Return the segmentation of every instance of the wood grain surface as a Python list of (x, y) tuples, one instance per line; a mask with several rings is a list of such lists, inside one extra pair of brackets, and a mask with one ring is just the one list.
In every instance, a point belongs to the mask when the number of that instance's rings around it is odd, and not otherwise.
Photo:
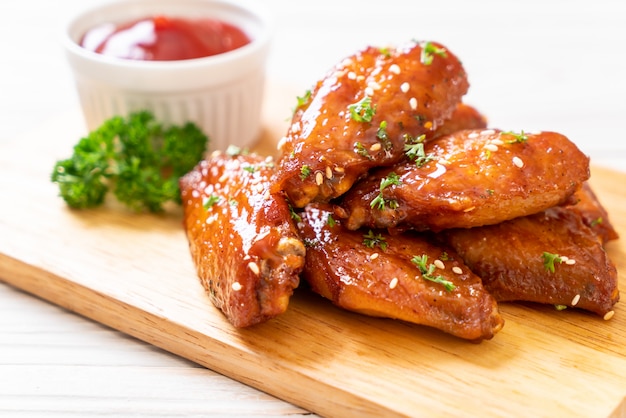
[[(197, 280), (181, 225), (180, 211), (161, 216), (129, 214), (113, 204), (101, 209), (79, 212), (67, 209), (48, 177), (55, 160), (68, 156), (84, 129), (78, 111), (62, 115), (52, 123), (0, 148), (0, 280), (297, 405), (325, 416), (499, 416), (560, 416), (601, 417), (626, 415), (626, 311), (619, 302), (610, 321), (572, 309), (557, 311), (551, 307), (526, 304), (501, 304), (506, 326), (493, 340), (474, 345), (428, 328), (345, 312), (307, 291), (297, 291), (286, 314), (258, 327), (235, 331), (210, 302)], [(593, 166), (592, 184), (622, 236), (626, 238), (626, 174)], [(293, 96), (273, 91), (266, 106), (265, 131), (259, 150), (269, 154), (285, 126)], [(608, 244), (608, 252), (620, 271), (620, 290), (626, 295), (626, 248), (622, 239)], [(29, 148), (29, 139), (46, 137), (45, 146), (35, 153)]]

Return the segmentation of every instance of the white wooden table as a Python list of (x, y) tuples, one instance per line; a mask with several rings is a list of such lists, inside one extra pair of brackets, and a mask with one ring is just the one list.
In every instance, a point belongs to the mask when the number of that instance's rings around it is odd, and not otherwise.
[[(338, 60), (367, 44), (381, 45), (415, 39), (436, 40), (445, 44), (463, 60), (472, 86), (466, 100), (487, 114), (493, 126), (514, 130), (556, 130), (569, 136), (595, 163), (626, 171), (626, 142), (623, 137), (626, 89), (626, 17), (619, 0), (589, 3), (585, 1), (468, 2), (448, 0), (436, 2), (316, 0), (312, 1), (264, 0), (264, 4), (275, 15), (276, 32), (268, 69), (271, 79), (297, 91), (303, 91)], [(304, 410), (263, 393), (0, 283), (0, 416), (224, 416), (280, 416), (308, 414)], [(0, 2), (0, 141), (4, 146), (60, 114), (78, 108), (78, 102), (58, 38), (63, 19), (86, 0), (26, 0)], [(286, 103), (286, 115), (293, 104)]]

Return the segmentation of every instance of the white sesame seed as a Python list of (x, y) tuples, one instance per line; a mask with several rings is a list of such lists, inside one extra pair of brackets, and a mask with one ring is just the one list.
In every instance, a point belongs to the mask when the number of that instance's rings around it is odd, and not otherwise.
[(370, 260), (374, 260), (378, 258), (379, 256), (379, 254), (378, 253), (374, 253), (369, 256)]
[(357, 76), (355, 75), (357, 74), (352, 71), (350, 71), (347, 75), (348, 79), (355, 80)]
[(269, 200), (269, 199), (271, 195), (269, 190), (268, 190), (264, 193), (263, 198), (265, 200)]
[(346, 170), (342, 167), (341, 167), (338, 166), (334, 168), (335, 172), (340, 173), (344, 173), (345, 171)]
[(400, 74), (401, 70), (399, 66), (397, 64), (393, 64), (389, 67), (389, 71), (392, 73), (396, 74)]
[(511, 160), (516, 167), (521, 168), (524, 166), (524, 163), (522, 159), (516, 156)]
[(492, 152), (494, 152), (498, 150), (498, 146), (497, 145), (492, 143), (489, 143), (485, 145), (484, 148)]
[(503, 145), (504, 143), (505, 142), (497, 138), (495, 138), (491, 140), (491, 143), (497, 145)]
[(260, 270), (258, 265), (256, 262), (252, 261), (248, 263), (248, 267), (255, 275), (259, 275), (260, 274)]
[(445, 266), (442, 260), (438, 259), (436, 259), (433, 263), (435, 266), (436, 267), (440, 269), (445, 269)]
[(608, 320), (612, 318), (614, 316), (615, 312), (612, 310), (608, 312), (604, 315), (603, 319), (605, 320)]
[(400, 88), (403, 93), (407, 93), (408, 92), (410, 88), (410, 84), (407, 82), (405, 82), (401, 84)]
[(576, 294), (578, 295), (575, 295), (571, 302), (571, 304), (572, 306), (576, 306), (578, 303), (580, 299), (580, 294)]
[(569, 259), (569, 257), (565, 256), (560, 256), (561, 261), (564, 262), (568, 261)]
[(370, 81), (368, 84), (368, 87), (375, 91), (380, 89), (382, 87), (378, 83), (374, 81)]
[(576, 260), (572, 259), (569, 259), (565, 261), (565, 264), (569, 265), (573, 265), (576, 264)]
[(478, 138), (479, 134), (475, 132), (473, 132), (468, 135), (469, 140), (470, 139)]
[(373, 96), (374, 92), (374, 90), (370, 87), (369, 86), (365, 88), (365, 94), (368, 96)]
[(382, 148), (382, 145), (379, 143), (375, 143), (370, 146), (369, 150), (373, 152), (378, 151)]
[(227, 173), (224, 173), (223, 175), (219, 177), (218, 182), (221, 183), (225, 182), (229, 177)]
[(318, 186), (322, 184), (324, 180), (324, 176), (321, 172), (317, 172), (315, 177), (316, 183)]
[(473, 211), (475, 208), (475, 206), (474, 206), (467, 208), (462, 211), (466, 213)]
[(452, 269), (452, 271), (456, 274), (462, 274), (463, 272), (461, 268), (457, 266), (454, 266)]
[(397, 285), (398, 283), (398, 279), (394, 277), (391, 281), (390, 280), (389, 287), (390, 289), (394, 289)]
[(329, 179), (331, 179), (333, 178), (333, 174), (332, 170), (330, 166), (327, 166), (325, 170), (326, 177)]
[(233, 282), (231, 286), (234, 291), (238, 291), (242, 289), (242, 285), (238, 282)]
[(418, 103), (416, 98), (412, 97), (409, 101), (410, 106), (413, 110), (417, 109)]

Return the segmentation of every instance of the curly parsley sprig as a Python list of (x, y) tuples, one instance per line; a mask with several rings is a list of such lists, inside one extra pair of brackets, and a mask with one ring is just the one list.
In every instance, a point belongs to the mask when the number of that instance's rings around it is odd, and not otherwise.
[(180, 190), (178, 184), (179, 178), (191, 170), (202, 158), (207, 146), (208, 138), (194, 123), (187, 123), (181, 126), (174, 125), (166, 127), (154, 118), (153, 114), (147, 111), (131, 113), (128, 117), (115, 116), (104, 122), (100, 127), (81, 139), (74, 147), (72, 156), (66, 159), (57, 161), (51, 173), (51, 181), (58, 184), (60, 195), (70, 207), (80, 209), (96, 207), (102, 205), (108, 193), (112, 192), (118, 201), (134, 211), (162, 212), (167, 202), (181, 203)]

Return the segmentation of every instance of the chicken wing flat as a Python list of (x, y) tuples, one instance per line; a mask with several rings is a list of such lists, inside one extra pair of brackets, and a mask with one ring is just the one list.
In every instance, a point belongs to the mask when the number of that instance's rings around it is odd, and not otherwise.
[(551, 208), (543, 212), (494, 225), (476, 228), (448, 230), (440, 233), (448, 244), (454, 248), (464, 261), (483, 281), (485, 287), (499, 301), (525, 301), (575, 307), (610, 317), (614, 305), (619, 299), (616, 268), (603, 249), (601, 240), (596, 233), (587, 226), (578, 212), (565, 206)]
[(294, 207), (303, 207), (311, 201), (328, 201), (346, 192), (356, 180), (373, 167), (393, 164), (403, 157), (405, 142), (424, 135), (425, 140), (432, 137), (438, 129), (453, 113), (469, 86), (465, 72), (459, 60), (442, 45), (428, 42), (412, 43), (394, 48), (366, 48), (340, 62), (300, 100), (287, 134), (279, 143), (278, 173), (273, 191), (284, 190)]
[(620, 238), (619, 235), (610, 221), (608, 213), (598, 199), (591, 186), (587, 181), (580, 190), (574, 194), (575, 203), (571, 205), (571, 209), (579, 213), (582, 217), (584, 223), (597, 233), (603, 243)]
[(391, 236), (385, 232), (363, 231), (350, 231), (343, 227), (340, 220), (334, 221), (332, 208), (327, 204), (312, 203), (305, 208), (302, 221), (298, 223), (301, 234), (308, 246), (303, 277), (310, 285), (313, 291), (328, 299), (341, 308), (371, 316), (392, 318), (436, 328), (461, 338), (478, 341), (492, 338), (505, 323), (499, 313), (496, 302), (484, 289), (479, 278), (451, 251), (431, 243), (420, 235), (409, 233)]
[(364, 226), (375, 228), (393, 228), (404, 225), (417, 230), (441, 230), (449, 228), (470, 227), (492, 224), (538, 212), (567, 201), (589, 177), (589, 159), (565, 136), (552, 132), (545, 132), (529, 134), (489, 130), (463, 130), (431, 141), (420, 147), (407, 149), (408, 160), (394, 166), (373, 170), (370, 175), (358, 183), (344, 196), (342, 205), (348, 214), (346, 226), (351, 230)]
[(235, 327), (246, 327), (266, 321), (284, 312), (294, 289), (299, 285), (299, 274), (304, 264), (305, 248), (290, 217), (290, 208), (282, 195), (269, 193), (270, 179), (274, 172), (273, 162), (257, 155), (239, 155), (231, 156), (216, 152), (181, 179), (180, 184), (184, 213), (184, 226), (188, 238), (191, 254), (201, 281), (214, 303)]

